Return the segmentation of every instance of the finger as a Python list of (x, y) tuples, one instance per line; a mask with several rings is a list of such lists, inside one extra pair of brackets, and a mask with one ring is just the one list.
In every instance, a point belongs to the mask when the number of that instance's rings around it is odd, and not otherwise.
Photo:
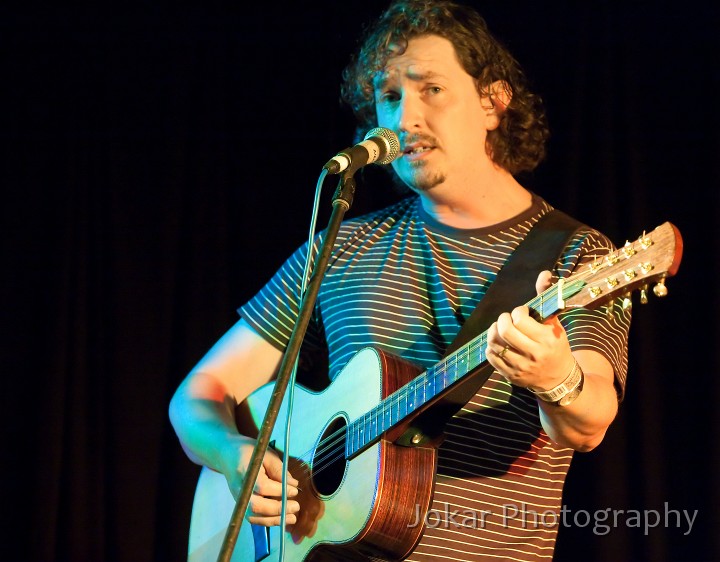
[(486, 345), (487, 353), (490, 353), (491, 349), (491, 344), (499, 339), (498, 338), (496, 322), (493, 322), (487, 330), (486, 335)]
[(499, 335), (498, 331), (497, 322), (495, 322), (487, 329), (487, 346), (491, 352), (494, 346), (499, 346), (498, 349), (500, 349), (506, 344)]
[[(526, 306), (514, 308), (511, 313), (511, 317), (513, 325), (516, 330), (515, 334), (519, 337), (522, 336), (528, 338), (528, 343), (538, 341), (542, 334), (543, 326), (537, 319), (530, 314), (530, 309)], [(517, 346), (523, 345), (520, 340), (514, 340)]]
[(485, 351), (486, 357), (492, 364), (495, 358), (500, 354), (507, 344), (499, 335), (496, 321), (487, 329), (487, 341)]
[(513, 329), (513, 323), (511, 314), (506, 312), (501, 314), (496, 322), (496, 327), (498, 336), (500, 340), (505, 341), (509, 331)]
[[(250, 516), (269, 517), (279, 516), (281, 512), (282, 502), (277, 499), (263, 497), (256, 494), (253, 494), (251, 498), (248, 510)], [(286, 513), (291, 514), (297, 514), (300, 510), (300, 504), (294, 500), (289, 500), (287, 503)]]
[(526, 306), (520, 306), (512, 310), (511, 314), (511, 318), (514, 325), (517, 326), (522, 323), (530, 316), (529, 312), (529, 308)]
[(495, 350), (495, 354), (498, 359), (504, 363), (508, 365), (511, 363), (507, 357), (508, 353), (511, 351), (511, 347), (509, 345), (505, 345), (502, 349), (498, 350)]
[(487, 341), (488, 347), (492, 343), (498, 343), (501, 341), (498, 332), (497, 326), (497, 322), (493, 322), (487, 331)]
[[(254, 490), (255, 493), (262, 496), (279, 497), (282, 495), (282, 484), (280, 481), (273, 479), (261, 474), (258, 478), (255, 485)], [(299, 492), (297, 487), (292, 485), (288, 484), (287, 489), (287, 493), (288, 497), (295, 497)]]
[(529, 316), (529, 308), (523, 306), (515, 309), (510, 313), (505, 313), (500, 316), (498, 320), (498, 334), (503, 345), (510, 345), (510, 350), (504, 354), (507, 358), (508, 353), (524, 355), (532, 354), (532, 351), (537, 344), (537, 329), (543, 327)]
[(513, 335), (518, 339), (512, 339), (511, 342), (517, 348), (535, 343), (541, 343), (547, 339), (549, 330), (555, 338), (560, 337), (564, 329), (556, 315), (551, 316), (540, 322), (530, 315), (527, 308), (525, 311), (513, 310), (513, 320), (514, 326), (517, 330)]
[[(283, 464), (281, 459), (276, 455), (272, 453), (267, 453), (263, 461), (263, 466), (268, 477), (273, 480), (278, 482), (282, 482), (282, 472)], [(290, 472), (287, 472), (287, 485), (296, 487), (299, 485), (299, 481), (290, 474)]]
[(497, 342), (503, 347), (506, 345), (519, 349), (523, 345), (526, 338), (518, 328), (518, 324), (522, 324), (524, 318), (528, 317), (527, 307), (520, 307), (514, 310), (510, 313), (505, 313), (501, 314), (497, 321), (497, 329), (499, 338)]
[[(279, 526), (281, 523), (281, 516), (264, 517), (256, 516), (251, 515), (246, 519), (251, 523), (259, 525), (268, 526)], [(297, 516), (294, 514), (286, 514), (286, 525), (292, 525), (297, 523)]]
[(537, 279), (535, 286), (537, 294), (541, 293), (551, 286), (552, 277), (552, 273), (547, 270), (540, 272)]

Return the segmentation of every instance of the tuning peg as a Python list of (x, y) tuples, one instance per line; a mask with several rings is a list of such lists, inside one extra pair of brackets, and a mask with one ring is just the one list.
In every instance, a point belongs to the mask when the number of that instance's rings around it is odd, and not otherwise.
[(623, 310), (627, 310), (631, 308), (632, 308), (632, 301), (631, 294), (632, 293), (628, 292), (623, 296), (622, 305)]
[(622, 252), (626, 258), (630, 258), (631, 257), (637, 253), (633, 245), (628, 241), (626, 241), (625, 244), (622, 249)]
[(648, 302), (648, 294), (647, 289), (648, 291), (648, 285), (646, 284), (641, 287), (640, 292), (640, 300), (641, 304), (647, 304)]
[(663, 277), (653, 288), (653, 293), (658, 297), (664, 297), (668, 295), (668, 290), (665, 284), (665, 278)]
[(606, 315), (609, 321), (613, 319), (614, 305), (615, 305), (614, 300), (610, 300), (607, 305), (606, 311)]
[(649, 248), (653, 243), (651, 238), (643, 230), (643, 234), (639, 237), (638, 241), (640, 242), (641, 247), (645, 250)]

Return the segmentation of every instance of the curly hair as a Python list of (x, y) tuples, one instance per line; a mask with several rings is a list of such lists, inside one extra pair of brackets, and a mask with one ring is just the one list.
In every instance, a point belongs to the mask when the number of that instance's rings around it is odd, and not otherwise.
[(368, 130), (377, 125), (373, 81), (377, 73), (383, 69), (388, 59), (402, 53), (412, 38), (425, 35), (435, 35), (448, 39), (453, 45), (459, 61), (466, 72), (475, 78), (479, 95), (490, 96), (493, 82), (502, 81), (512, 97), (508, 106), (501, 114), (499, 126), (487, 134), (486, 150), (493, 161), (514, 175), (526, 171), (532, 171), (545, 156), (545, 144), (549, 135), (542, 100), (528, 89), (527, 81), (517, 61), (490, 33), (484, 19), (473, 9), (445, 0), (396, 0), (365, 33), (359, 49), (343, 72), (342, 98), (353, 110), (358, 120), (357, 136), (361, 138)]

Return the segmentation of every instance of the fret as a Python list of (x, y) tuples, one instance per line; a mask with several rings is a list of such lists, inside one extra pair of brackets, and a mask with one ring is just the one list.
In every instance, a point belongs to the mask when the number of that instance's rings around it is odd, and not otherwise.
[(348, 440), (350, 452), (350, 454), (357, 450), (357, 425), (353, 422), (350, 427), (350, 435)]
[(417, 398), (415, 392), (416, 382), (413, 380), (406, 385), (407, 390), (405, 394), (406, 398), (406, 413), (410, 413), (414, 411), (417, 407)]
[(399, 420), (399, 416), (398, 405), (397, 400), (393, 400), (392, 402), (391, 400), (390, 419), (390, 424), (391, 426), (395, 424)]
[(352, 424), (349, 424), (346, 429), (345, 450), (345, 454), (346, 458), (350, 456), (353, 452), (353, 448), (351, 443), (352, 439), (353, 430), (352, 429)]
[(362, 416), (358, 421), (359, 425), (359, 448), (361, 448), (366, 444), (365, 427), (365, 421), (364, 421), (366, 416)]
[(535, 311), (540, 318), (545, 318), (548, 311), (548, 305), (553, 301), (549, 297), (546, 301), (546, 297), (545, 292), (528, 301), (527, 305), (531, 310)]
[(346, 443), (346, 455), (348, 457), (358, 450), (357, 444), (358, 442), (357, 428), (357, 424), (354, 422), (349, 425), (348, 429), (349, 433), (349, 437)]
[(443, 389), (448, 388), (452, 383), (453, 379), (452, 368), (453, 370), (453, 365), (450, 361), (446, 360), (444, 365), (443, 382)]
[(399, 419), (403, 419), (408, 413), (408, 401), (406, 392), (402, 391), (398, 391), (398, 403)]
[(458, 365), (460, 378), (469, 372), (469, 358), (470, 348), (466, 345), (459, 349), (457, 354), (459, 361)]
[(463, 369), (464, 365), (465, 357), (461, 354), (456, 354), (454, 362), (454, 372), (453, 383), (457, 382), (465, 373)]
[(425, 371), (425, 382), (424, 387), (426, 390), (426, 401), (433, 397), (437, 395), (437, 391), (434, 378), (429, 371)]
[[(473, 364), (473, 368), (483, 362), (486, 358), (486, 352), (485, 354), (486, 347), (486, 343), (482, 337), (483, 341), (479, 341), (475, 343), (472, 350), (473, 358), (472, 362)], [(479, 340), (482, 338), (477, 338)]]
[(374, 433), (372, 430), (372, 410), (366, 414), (365, 419), (365, 442), (367, 443), (371, 442), (374, 438)]
[(439, 364), (437, 369), (436, 376), (438, 380), (441, 391), (447, 388), (447, 378), (446, 365), (444, 361), (443, 363)]
[(393, 422), (394, 423), (401, 421), (404, 417), (403, 407), (404, 403), (402, 393), (396, 392), (396, 398), (394, 411), (396, 416)]
[(447, 358), (446, 362), (447, 382), (446, 384), (449, 388), (457, 379), (457, 357), (454, 355), (452, 355)]
[(410, 413), (414, 410), (413, 405), (414, 403), (411, 390), (412, 380), (404, 386), (399, 392), (402, 399), (402, 403), (405, 416)]
[(368, 414), (365, 414), (360, 420), (360, 446), (361, 448), (367, 445), (367, 436), (365, 430), (367, 423), (366, 419)]

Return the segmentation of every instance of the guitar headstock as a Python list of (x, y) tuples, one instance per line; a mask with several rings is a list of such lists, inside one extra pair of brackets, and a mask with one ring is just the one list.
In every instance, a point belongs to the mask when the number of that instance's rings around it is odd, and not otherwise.
[(641, 302), (647, 302), (647, 290), (650, 284), (654, 282), (653, 293), (658, 297), (666, 296), (665, 278), (675, 275), (681, 262), (683, 245), (679, 230), (669, 222), (665, 222), (650, 233), (643, 233), (635, 242), (627, 242), (623, 247), (583, 267), (571, 277), (565, 280), (565, 285), (578, 281), (582, 282), (582, 290), (576, 291), (565, 299), (566, 308), (579, 307), (595, 308), (618, 296), (625, 296), (629, 300), (632, 291), (639, 288), (641, 292)]

